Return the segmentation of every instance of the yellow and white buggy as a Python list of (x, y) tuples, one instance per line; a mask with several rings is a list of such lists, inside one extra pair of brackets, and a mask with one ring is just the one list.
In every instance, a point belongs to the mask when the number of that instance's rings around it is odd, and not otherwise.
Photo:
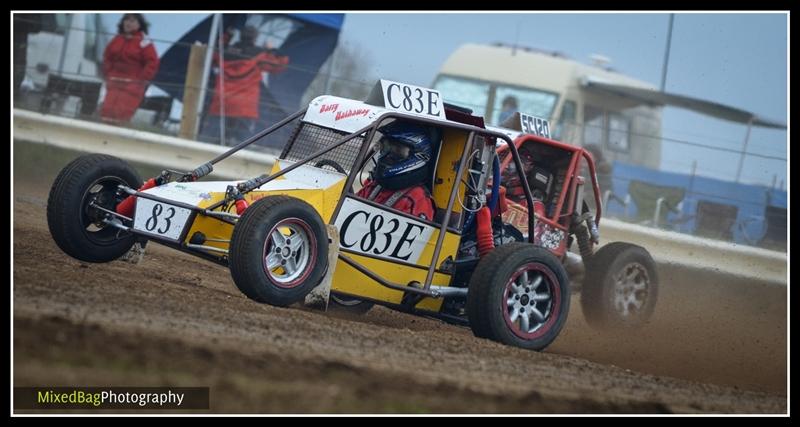
[[(314, 99), (310, 105), (189, 173), (167, 171), (144, 183), (127, 163), (109, 155), (86, 155), (67, 165), (54, 182), (48, 201), (48, 224), (56, 244), (70, 256), (87, 262), (108, 262), (129, 254), (151, 240), (229, 267), (236, 286), (251, 300), (286, 307), (318, 293), (326, 305), (329, 291), (335, 303), (357, 310), (377, 304), (470, 326), (476, 336), (540, 351), (554, 340), (566, 321), (570, 299), (569, 279), (560, 259), (550, 251), (534, 244), (533, 233), (526, 237), (512, 225), (495, 223), (489, 241), (475, 234), (481, 208), (498, 206), (499, 165), (495, 150), (498, 141), (504, 141), (519, 171), (523, 170), (516, 147), (506, 133), (485, 129), (482, 119), (462, 109), (444, 104), (440, 93), (433, 90), (381, 80), (365, 103), (327, 95)], [(428, 221), (357, 196), (356, 192), (373, 163), (373, 145), (383, 125), (400, 119), (433, 128), (442, 136), (434, 154), (435, 165), (428, 184), (436, 209), (435, 217)], [(246, 181), (225, 182), (197, 181), (213, 170), (213, 165), (256, 141), (282, 129), (292, 129), (291, 137), (269, 173)], [(526, 177), (520, 176), (529, 206), (534, 206)], [(530, 213), (527, 229), (534, 230), (534, 213)]]

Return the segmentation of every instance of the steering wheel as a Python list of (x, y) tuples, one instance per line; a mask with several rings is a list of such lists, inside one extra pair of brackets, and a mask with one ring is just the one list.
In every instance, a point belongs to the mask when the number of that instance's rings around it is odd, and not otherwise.
[(364, 179), (363, 174), (368, 162), (372, 161), (376, 166), (377, 164), (375, 157), (376, 152), (374, 149), (370, 148), (365, 157), (363, 162), (359, 165), (357, 169), (355, 169), (357, 172), (359, 182), (363, 188), (365, 182)]
[(314, 166), (320, 168), (324, 166), (329, 166), (331, 167), (338, 172), (343, 174), (347, 174), (346, 170), (337, 162), (329, 159), (322, 159), (317, 162)]

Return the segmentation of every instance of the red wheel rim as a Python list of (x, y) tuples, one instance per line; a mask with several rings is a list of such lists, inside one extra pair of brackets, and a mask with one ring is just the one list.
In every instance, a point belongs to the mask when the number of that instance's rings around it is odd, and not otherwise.
[(283, 288), (293, 288), (302, 284), (310, 274), (316, 264), (317, 256), (317, 249), (316, 240), (308, 223), (298, 218), (288, 218), (280, 221), (272, 227), (266, 235), (262, 256), (262, 263), (265, 274), (274, 285)]
[(555, 276), (551, 270), (543, 264), (537, 262), (533, 262), (521, 266), (514, 272), (506, 283), (502, 301), (504, 318), (507, 326), (518, 337), (525, 340), (537, 339), (549, 331), (560, 316), (561, 291)]

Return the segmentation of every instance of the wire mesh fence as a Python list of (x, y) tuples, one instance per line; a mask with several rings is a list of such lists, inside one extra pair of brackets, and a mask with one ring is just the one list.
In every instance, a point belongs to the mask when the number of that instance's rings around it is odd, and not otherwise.
[[(117, 33), (100, 27), (70, 26), (67, 22), (57, 23), (56, 28), (37, 28), (39, 36), (32, 38), (28, 27), (38, 25), (35, 14), (14, 14), (13, 66), (14, 84), (14, 107), (43, 113), (104, 123), (100, 110), (108, 95), (108, 83), (103, 75), (103, 48)], [(196, 114), (195, 141), (232, 146), (292, 113), (271, 96), (255, 96), (256, 111), (272, 111), (270, 117), (240, 117), (220, 111), (211, 114), (209, 107), (215, 97), (234, 99), (253, 96), (246, 88), (226, 86), (225, 79), (218, 78), (224, 71), (224, 59), (211, 66), (206, 86), (168, 81), (131, 78), (127, 83), (148, 88), (130, 120), (111, 124), (172, 136), (180, 135), (186, 114)], [(773, 179), (773, 183), (758, 190), (715, 192), (694, 186), (705, 173), (723, 174), (723, 170), (696, 171), (696, 158), (685, 158), (679, 164), (673, 160), (659, 159), (655, 169), (665, 162), (669, 168), (688, 170), (685, 181), (676, 180), (675, 185), (683, 188), (684, 194), (682, 206), (665, 206), (664, 220), (651, 225), (696, 234), (705, 208), (701, 202), (718, 203), (717, 212), (726, 212), (722, 205), (737, 206), (734, 223), (728, 228), (733, 231), (720, 238), (756, 245), (767, 236), (774, 235), (770, 228), (770, 220), (785, 228), (786, 194), (783, 180)], [(287, 126), (254, 144), (253, 149), (280, 153), (289, 160), (300, 160), (342, 136), (340, 132), (298, 122), (295, 126)], [(315, 78), (298, 97), (304, 103), (333, 89), (338, 92), (328, 94), (346, 97), (368, 93), (374, 82), (361, 80), (352, 73), (343, 74), (334, 67), (332, 57), (319, 69), (305, 68), (294, 61), (286, 65), (286, 70), (308, 73)], [(653, 133), (633, 126), (624, 131), (623, 140), (654, 150), (694, 148), (709, 156), (741, 156), (743, 149), (720, 146), (719, 141), (703, 140), (662, 136), (670, 129), (661, 129), (660, 123)], [(623, 175), (616, 171), (600, 181), (613, 183), (602, 189), (610, 216), (625, 220), (642, 222), (636, 203), (629, 194), (630, 183), (637, 178)], [(584, 146), (586, 134), (609, 132), (606, 125), (565, 120), (556, 124), (558, 138), (564, 141)], [(349, 171), (363, 139), (357, 138), (325, 155), (321, 160)], [(185, 110), (181, 99), (172, 98), (165, 91), (171, 89), (181, 92), (206, 90), (197, 112)], [(786, 168), (787, 157), (779, 153), (744, 152), (744, 158)], [(82, 35), (84, 43), (78, 54), (67, 50), (66, 38), (73, 33)], [(256, 70), (259, 90), (269, 90), (269, 73)], [(182, 43), (175, 40), (152, 39), (157, 46), (164, 47)], [(76, 67), (67, 67), (69, 55), (81, 56)], [(615, 165), (625, 160), (614, 159), (615, 150), (604, 150)], [(213, 50), (212, 55), (218, 58), (225, 55), (224, 47)], [(168, 69), (159, 76), (175, 77)], [(768, 209), (779, 210), (768, 215)]]

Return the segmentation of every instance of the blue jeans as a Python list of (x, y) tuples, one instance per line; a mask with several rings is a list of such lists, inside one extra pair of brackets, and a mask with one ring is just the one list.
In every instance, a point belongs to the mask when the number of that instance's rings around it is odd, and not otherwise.
[[(255, 119), (239, 117), (225, 117), (225, 145), (235, 145), (245, 140), (254, 134), (256, 121)], [(219, 142), (221, 137), (220, 126), (220, 116), (209, 115), (205, 118), (203, 127), (200, 136), (201, 140), (209, 142)]]

